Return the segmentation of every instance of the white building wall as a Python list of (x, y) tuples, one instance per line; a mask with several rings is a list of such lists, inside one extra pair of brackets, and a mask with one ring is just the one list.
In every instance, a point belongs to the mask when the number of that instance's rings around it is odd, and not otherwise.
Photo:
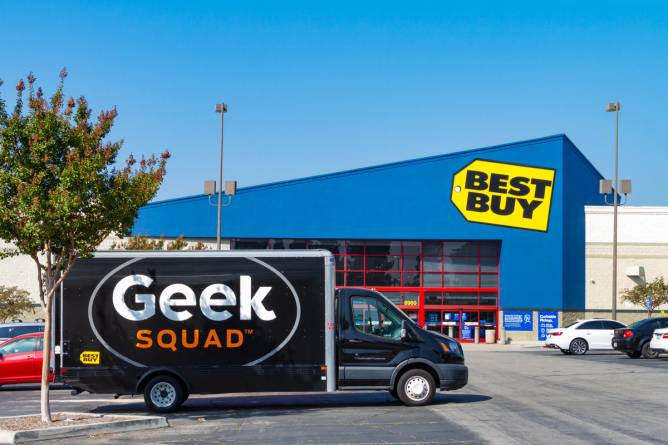
[[(620, 206), (618, 210), (618, 251), (617, 306), (620, 311), (641, 311), (645, 308), (621, 301), (621, 295), (625, 289), (631, 288), (643, 280), (651, 281), (658, 276), (662, 276), (668, 281), (668, 207), (660, 207)], [(613, 209), (609, 206), (586, 206), (585, 210), (586, 228), (586, 309), (611, 311), (612, 293), (612, 265)], [(623, 322), (625, 317), (619, 317)]]

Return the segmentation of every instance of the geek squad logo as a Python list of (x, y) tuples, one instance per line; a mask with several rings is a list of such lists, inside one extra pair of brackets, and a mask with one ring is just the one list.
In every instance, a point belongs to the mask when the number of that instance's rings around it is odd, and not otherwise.
[[(255, 364), (263, 361), (283, 348), (294, 334), (300, 319), (299, 298), (293, 286), (281, 272), (259, 259), (244, 259), (245, 265), (234, 258), (227, 268), (222, 262), (223, 272), (218, 276), (199, 271), (198, 264), (184, 264), (178, 276), (164, 268), (157, 276), (135, 270), (140, 257), (126, 262), (109, 273), (96, 287), (89, 302), (89, 317), (91, 328), (98, 339), (113, 355), (135, 366), (145, 366), (146, 360), (153, 362), (216, 364), (222, 360), (218, 354), (224, 351), (226, 364), (243, 365)], [(156, 270), (154, 264), (147, 264), (145, 270)]]
[(478, 159), (473, 161), (454, 174), (450, 200), (468, 222), (472, 222), (547, 232), (548, 229), (555, 174), (554, 169), (482, 160)]

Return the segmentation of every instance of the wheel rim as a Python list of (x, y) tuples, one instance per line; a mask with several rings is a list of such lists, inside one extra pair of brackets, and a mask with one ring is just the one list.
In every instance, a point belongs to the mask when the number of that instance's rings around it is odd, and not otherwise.
[(580, 340), (576, 340), (573, 344), (573, 352), (577, 354), (584, 354), (586, 351), (586, 345), (584, 341)]
[(648, 358), (656, 358), (657, 355), (658, 357), (658, 352), (655, 351), (648, 346), (647, 345), (645, 352), (645, 356)]
[(406, 394), (411, 400), (416, 401), (420, 401), (425, 399), (428, 395), (430, 391), (430, 386), (428, 381), (424, 377), (418, 376), (414, 376), (407, 380), (405, 386), (405, 390)]
[(150, 394), (151, 402), (158, 407), (162, 408), (166, 408), (174, 404), (176, 400), (176, 391), (175, 387), (171, 384), (167, 382), (159, 382), (151, 388)]

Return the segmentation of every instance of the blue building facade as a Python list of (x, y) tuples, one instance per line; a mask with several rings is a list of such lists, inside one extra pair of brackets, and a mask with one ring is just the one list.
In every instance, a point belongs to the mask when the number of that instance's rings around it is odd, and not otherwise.
[[(420, 323), (452, 334), (465, 340), (470, 333), (469, 324), (498, 329), (498, 311), (584, 311), (585, 299), (585, 234), (584, 205), (599, 204), (598, 183), (601, 175), (564, 134), (543, 138), (293, 180), (241, 188), (223, 210), (222, 238), (231, 240), (232, 248), (258, 248), (324, 247), (337, 254), (337, 285), (372, 287), (385, 293)], [(204, 194), (152, 203), (141, 209), (132, 233), (136, 235), (212, 239), (216, 233), (216, 209)]]

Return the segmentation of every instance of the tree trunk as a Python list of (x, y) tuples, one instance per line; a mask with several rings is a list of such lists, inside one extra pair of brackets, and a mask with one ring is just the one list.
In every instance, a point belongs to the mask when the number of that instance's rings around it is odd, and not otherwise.
[(41, 421), (47, 423), (52, 423), (49, 400), (49, 385), (51, 354), (52, 322), (52, 318), (53, 294), (49, 295), (50, 287), (53, 283), (53, 279), (47, 278), (47, 296), (46, 301), (44, 330), (43, 343), (42, 366), (41, 381), (41, 396), (40, 403)]

